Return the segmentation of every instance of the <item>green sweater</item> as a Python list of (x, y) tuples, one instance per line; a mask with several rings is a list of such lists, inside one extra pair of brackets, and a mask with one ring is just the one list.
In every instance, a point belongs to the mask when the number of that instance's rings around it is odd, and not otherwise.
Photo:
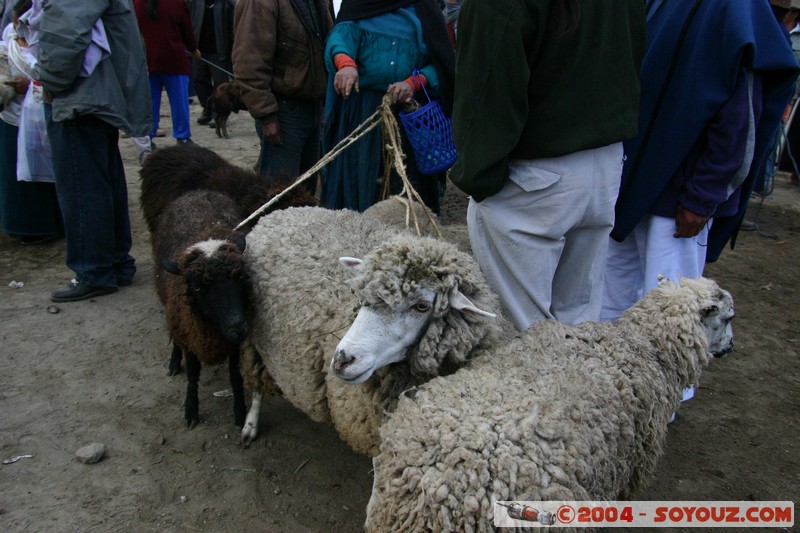
[(508, 175), (508, 160), (555, 157), (612, 144), (636, 135), (639, 99), (639, 71), (646, 44), (644, 0), (580, 0), (580, 19), (574, 32), (559, 38), (547, 24), (551, 10), (558, 0), (464, 0), (460, 11), (453, 127), (459, 159), (449, 175), (457, 186), (478, 201), (497, 193), (503, 186)]

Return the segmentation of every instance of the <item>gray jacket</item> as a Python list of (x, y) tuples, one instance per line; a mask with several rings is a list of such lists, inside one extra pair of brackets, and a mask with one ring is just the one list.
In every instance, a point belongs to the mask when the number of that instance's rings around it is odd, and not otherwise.
[[(148, 75), (143, 42), (141, 38), (135, 13), (131, 0), (44, 0), (40, 34), (39, 60), (36, 70), (39, 81), (54, 97), (52, 104), (53, 121), (62, 122), (83, 115), (94, 115), (133, 136), (145, 136), (153, 130)], [(112, 55), (100, 62), (89, 77), (79, 77), (86, 50), (91, 40), (91, 30), (99, 18), (103, 21)]]
[(14, 0), (0, 0), (0, 29), (5, 28), (8, 24), (12, 22), (12, 9), (15, 2)]

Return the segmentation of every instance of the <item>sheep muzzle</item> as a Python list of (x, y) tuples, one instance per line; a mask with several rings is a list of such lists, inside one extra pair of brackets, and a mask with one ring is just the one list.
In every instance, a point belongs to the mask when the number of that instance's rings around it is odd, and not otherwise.
[(331, 368), (335, 373), (339, 374), (356, 359), (351, 355), (347, 354), (344, 350), (341, 350), (336, 352), (333, 359), (331, 363)]

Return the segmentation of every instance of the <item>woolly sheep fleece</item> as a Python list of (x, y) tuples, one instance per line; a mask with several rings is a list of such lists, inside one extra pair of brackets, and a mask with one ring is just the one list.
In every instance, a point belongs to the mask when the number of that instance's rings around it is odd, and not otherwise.
[[(321, 208), (293, 208), (265, 215), (250, 233), (244, 256), (255, 310), (250, 341), (255, 350), (244, 348), (242, 356), (242, 371), (246, 387), (268, 393), (277, 385), (288, 400), (314, 420), (332, 422), (342, 438), (357, 452), (374, 455), (378, 449), (380, 424), (403, 390), (437, 376), (443, 366), (457, 367), (469, 358), (477, 356), (496, 343), (503, 330), (501, 319), (470, 322), (457, 312), (450, 312), (446, 293), (457, 288), (482, 309), (499, 313), (498, 299), (488, 288), (474, 260), (448, 243), (414, 235), (354, 211), (334, 211)], [(400, 303), (403, 294), (415, 287), (420, 275), (426, 276), (422, 282), (446, 296), (437, 300), (438, 314), (430, 323), (418, 346), (411, 349), (406, 361), (381, 368), (362, 385), (349, 385), (327, 371), (338, 341), (355, 318), (361, 301), (391, 306)], [(337, 260), (347, 255), (366, 259), (361, 275), (352, 280), (354, 274)]]
[(415, 201), (410, 202), (405, 197), (397, 196), (392, 196), (384, 200), (377, 202), (365, 210), (363, 214), (378, 219), (386, 225), (408, 230), (417, 235), (437, 236), (434, 224), (439, 224), (439, 218), (430, 211), (426, 211), (426, 207)]
[(381, 452), (373, 461), (375, 477), (365, 525), (368, 531), (492, 531), (493, 501), (612, 500), (625, 497), (645, 483), (663, 452), (669, 418), (680, 402), (682, 388), (698, 380), (701, 367), (707, 364), (707, 339), (699, 314), (701, 301), (722, 293), (713, 280), (683, 280), (683, 286), (670, 282), (652, 291), (616, 323), (588, 323), (570, 327), (553, 321), (539, 322), (491, 356), (477, 360), (451, 376), (435, 379), (403, 396), (381, 430)]
[[(224, 194), (234, 201), (234, 210), (239, 218), (232, 228), (277, 194), (282, 192), (294, 179), (286, 175), (267, 177), (256, 172), (241, 168), (228, 162), (211, 150), (195, 144), (181, 144), (159, 149), (146, 159), (140, 172), (142, 182), (140, 202), (145, 220), (151, 232), (156, 230), (159, 217), (170, 203), (186, 193), (201, 190), (207, 190)], [(296, 188), (270, 208), (276, 210), (291, 206), (316, 205), (317, 201), (304, 187)], [(250, 229), (249, 225), (241, 230), (245, 232)]]
[(243, 271), (242, 253), (233, 242), (224, 242), (211, 259), (202, 251), (191, 246), (208, 239), (228, 240), (238, 234), (230, 230), (238, 221), (237, 211), (233, 201), (226, 195), (210, 191), (201, 190), (184, 194), (167, 206), (159, 219), (158, 227), (152, 235), (153, 256), (158, 259), (165, 258), (176, 261), (184, 277), (166, 273), (156, 261), (155, 273), (157, 293), (166, 310), (166, 320), (170, 337), (183, 348), (195, 354), (203, 364), (219, 364), (238, 351), (238, 344), (225, 340), (216, 324), (196, 310), (192, 302), (191, 288), (186, 280), (190, 278), (208, 285), (216, 278), (237, 278)]

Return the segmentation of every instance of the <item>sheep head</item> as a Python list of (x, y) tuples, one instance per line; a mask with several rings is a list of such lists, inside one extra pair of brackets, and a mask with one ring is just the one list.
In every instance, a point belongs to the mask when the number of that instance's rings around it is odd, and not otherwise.
[(224, 338), (231, 343), (239, 343), (249, 334), (249, 325), (246, 314), (246, 286), (242, 254), (245, 247), (245, 237), (238, 233), (231, 240), (209, 239), (189, 246), (180, 255), (177, 260), (162, 259), (159, 264), (166, 272), (181, 277), (184, 285), (185, 295), (191, 307), (200, 313), (204, 318), (217, 325)]
[(616, 324), (628, 323), (631, 331), (649, 331), (657, 349), (660, 366), (678, 373), (681, 387), (697, 382), (701, 368), (707, 364), (709, 354), (721, 355), (732, 348), (732, 332), (731, 321), (734, 316), (733, 301), (730, 293), (720, 288), (716, 282), (707, 278), (686, 279), (682, 278), (679, 283), (664, 279), (638, 302), (624, 313)]
[(429, 378), (439, 374), (444, 364), (456, 366), (471, 358), (478, 347), (494, 339), (493, 333), (500, 328), (494, 322), (496, 315), (485, 308), (497, 309), (496, 297), (488, 290), (472, 258), (456, 249), (453, 245), (427, 238), (398, 237), (373, 251), (364, 260), (345, 256), (339, 261), (356, 273), (350, 284), (362, 304), (353, 323), (338, 345), (331, 363), (331, 370), (341, 379), (351, 384), (364, 383), (379, 367), (407, 360), (413, 375)]
[(717, 283), (710, 279), (701, 277), (693, 279), (681, 278), (680, 282), (681, 286), (689, 289), (695, 293), (698, 299), (700, 307), (701, 321), (705, 329), (708, 342), (708, 352), (716, 357), (721, 357), (733, 350), (733, 338), (732, 321), (735, 316), (733, 299), (729, 292), (719, 287)]

